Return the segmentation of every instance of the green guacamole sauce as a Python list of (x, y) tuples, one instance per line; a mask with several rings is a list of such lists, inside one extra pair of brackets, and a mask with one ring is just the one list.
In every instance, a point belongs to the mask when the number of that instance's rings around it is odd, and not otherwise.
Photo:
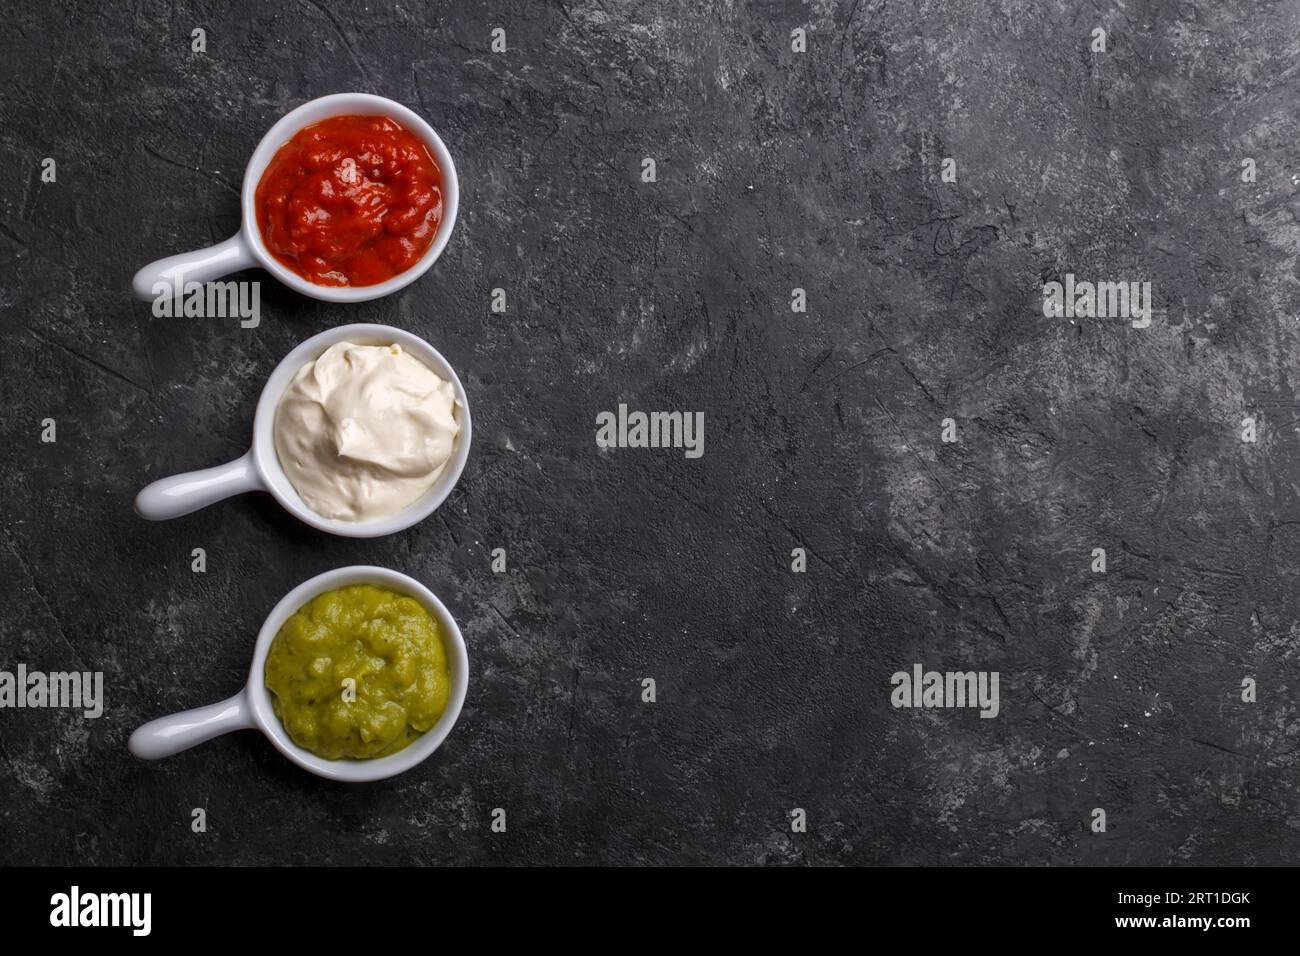
[(415, 599), (374, 585), (352, 585), (320, 594), (290, 617), (274, 638), (266, 660), (265, 679), (276, 715), (296, 745), (327, 759), (372, 759), (398, 752), (432, 727), (445, 710), (451, 687), (446, 652), (437, 623)]

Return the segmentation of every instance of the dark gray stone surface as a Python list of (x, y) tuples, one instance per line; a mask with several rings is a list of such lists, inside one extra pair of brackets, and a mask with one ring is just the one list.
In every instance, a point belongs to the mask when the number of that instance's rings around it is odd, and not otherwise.
[[(1300, 416), (1293, 367), (1299, 355), (1300, 3), (1039, 1), (721, 5), (688, 3), (247, 4), (243, 10), (181, 2), (9, 5), (0, 46), (0, 197), (4, 596), (0, 667), (104, 670), (107, 712), (93, 722), (64, 711), (0, 710), (0, 854), (6, 862), (177, 863), (1284, 863), (1299, 852)], [(345, 90), (375, 91), (413, 106), (442, 133), (461, 170), (463, 211), (448, 250), (424, 279), (392, 298), (348, 308), (306, 301), (264, 278), (261, 328), (215, 319), (158, 319), (129, 293), (130, 275), (149, 260), (223, 239), (238, 227), (237, 193), (249, 152), (277, 117), (310, 97)], [(125, 740), (140, 722), (236, 692), (261, 620), (284, 592), (316, 572), (351, 563), (382, 563), (425, 580), (456, 612), (469, 644), (473, 679), (462, 719), (438, 754), (386, 784), (342, 788), (298, 771), (251, 731), (148, 765), (128, 756)], [(131, 498), (148, 480), (241, 455), (263, 379), (295, 343), (327, 327), (362, 319), (421, 333), (456, 365), (473, 401), (476, 442), (461, 484), (432, 520), (389, 539), (349, 542), (313, 532), (258, 495), (164, 524), (135, 517)], [(892, 709), (888, 678), (913, 665), (1001, 672), (1001, 715)], [(706, 413), (706, 454), (596, 449), (593, 419), (618, 404)], [(1120, 319), (1044, 319), (1041, 284), (1069, 272), (1090, 279), (1151, 280), (1157, 309), (1147, 330)], [(491, 287), (508, 289), (509, 313), (489, 313)], [(791, 548), (809, 548), (808, 573), (790, 573)], [(791, 53), (789, 30), (808, 27), (809, 52)], [(638, 182), (643, 156), (657, 158), (659, 182)], [(490, 573), (489, 552), (508, 549), (509, 573)], [(491, 808), (508, 809), (508, 832), (489, 832)], [(1245, 416), (1259, 416), (1259, 442), (1240, 441)], [(1088, 51), (1095, 26), (1109, 30), (1108, 53)], [(790, 833), (792, 807), (807, 809), (808, 833)], [(940, 444), (942, 418), (958, 422), (959, 443)], [(641, 678), (657, 680), (658, 703), (640, 702)], [(207, 549), (208, 573), (189, 571), (193, 547)], [(808, 313), (789, 309), (794, 286), (808, 289)], [(193, 807), (207, 809), (208, 833), (190, 832)], [(940, 181), (942, 158), (957, 159), (958, 183)], [(42, 158), (57, 159), (57, 183), (40, 182)], [(207, 53), (190, 52), (192, 28), (207, 30)], [(496, 26), (507, 30), (508, 53), (488, 50)], [(45, 417), (57, 419), (57, 444), (39, 441)], [(1258, 702), (1240, 701), (1245, 676), (1258, 680)], [(1094, 807), (1107, 810), (1107, 833), (1089, 831)], [(1109, 556), (1105, 575), (1089, 570), (1095, 547)]]

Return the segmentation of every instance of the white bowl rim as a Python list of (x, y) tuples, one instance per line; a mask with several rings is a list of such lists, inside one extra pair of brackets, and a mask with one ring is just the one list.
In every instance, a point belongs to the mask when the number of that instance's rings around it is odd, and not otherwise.
[[(282, 507), (303, 522), (319, 530), (345, 537), (366, 538), (383, 536), (404, 530), (424, 520), (444, 502), (458, 482), (467, 461), (472, 440), (472, 418), (467, 394), (454, 368), (432, 345), (413, 333), (391, 326), (368, 323), (357, 323), (333, 328), (306, 339), (288, 353), (268, 376), (256, 408), (253, 426), (252, 457), (263, 485)], [(323, 517), (305, 504), (283, 470), (274, 444), (274, 423), (276, 411), (286, 389), (301, 367), (320, 356), (328, 347), (343, 341), (366, 345), (397, 344), (451, 384), (457, 404), (455, 415), (460, 428), (456, 436), (452, 454), (434, 484), (415, 502), (395, 514), (363, 521), (350, 521)]]
[[(451, 612), (428, 587), (406, 574), (378, 566), (353, 565), (321, 573), (294, 588), (278, 602), (264, 621), (254, 648), (246, 690), (250, 712), (254, 723), (280, 752), (298, 766), (325, 778), (343, 782), (366, 782), (382, 780), (410, 769), (429, 757), (448, 736), (460, 715), (468, 689), (468, 651), (462, 634)], [(452, 687), (446, 708), (435, 725), (408, 746), (389, 756), (367, 760), (330, 760), (314, 754), (294, 744), (272, 708), (270, 691), (265, 686), (264, 664), (272, 642), (287, 618), (319, 594), (352, 584), (374, 584), (418, 600), (438, 622), (446, 650)]]
[[(439, 257), (449, 241), (458, 216), (459, 184), (456, 168), (450, 153), (438, 134), (428, 122), (408, 107), (386, 97), (363, 93), (335, 93), (309, 100), (282, 116), (267, 132), (252, 153), (245, 170), (241, 191), (241, 235), (245, 245), (260, 266), (285, 285), (306, 296), (329, 302), (362, 302), (388, 295), (405, 287), (423, 275)], [(266, 167), (277, 151), (301, 129), (316, 122), (338, 115), (379, 115), (394, 119), (426, 143), (441, 170), (443, 183), (443, 216), (432, 244), (416, 264), (389, 279), (375, 285), (334, 287), (315, 284), (281, 264), (265, 246), (257, 221), (255, 200), (257, 186)]]

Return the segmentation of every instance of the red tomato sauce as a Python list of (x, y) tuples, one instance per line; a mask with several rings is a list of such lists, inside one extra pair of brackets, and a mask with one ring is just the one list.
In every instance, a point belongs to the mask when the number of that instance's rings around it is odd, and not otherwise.
[(425, 143), (386, 116), (335, 116), (304, 128), (278, 150), (261, 177), (256, 193), (256, 214), (263, 242), (280, 263), (313, 283), (330, 286), (366, 286), (381, 283), (416, 265), (433, 242), (443, 215), (442, 173)]

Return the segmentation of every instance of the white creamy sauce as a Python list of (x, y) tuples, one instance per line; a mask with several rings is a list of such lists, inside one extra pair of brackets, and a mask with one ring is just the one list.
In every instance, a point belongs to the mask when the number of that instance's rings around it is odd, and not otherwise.
[(436, 481), (452, 454), (459, 427), (454, 414), (456, 402), (452, 385), (398, 346), (364, 346), (341, 341), (298, 371), (278, 405), (274, 428), (275, 445), (282, 468), (307, 507), (326, 518), (361, 521), (393, 515), (413, 503)]

